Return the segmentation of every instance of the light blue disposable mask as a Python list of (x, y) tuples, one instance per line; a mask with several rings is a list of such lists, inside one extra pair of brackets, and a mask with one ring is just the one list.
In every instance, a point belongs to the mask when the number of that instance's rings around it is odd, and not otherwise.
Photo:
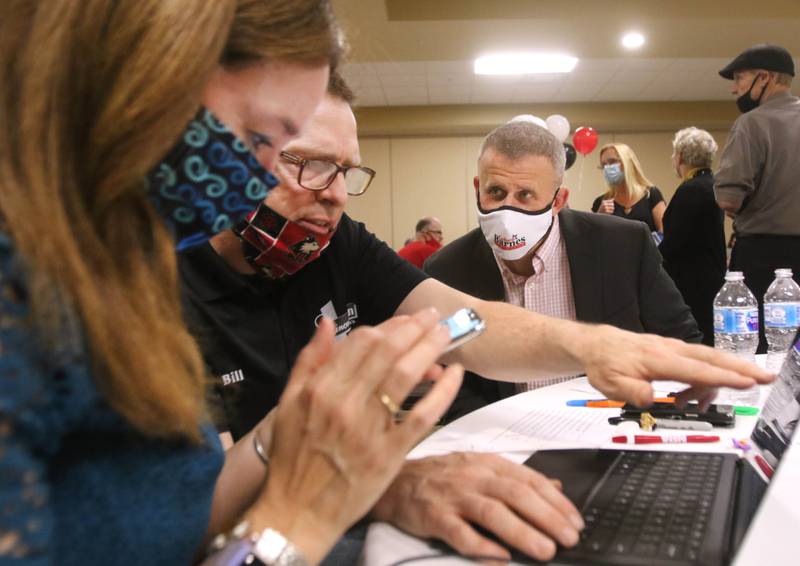
[(625, 175), (623, 170), (621, 164), (617, 163), (613, 163), (603, 166), (603, 173), (605, 180), (608, 184), (613, 186), (621, 183), (625, 179)]

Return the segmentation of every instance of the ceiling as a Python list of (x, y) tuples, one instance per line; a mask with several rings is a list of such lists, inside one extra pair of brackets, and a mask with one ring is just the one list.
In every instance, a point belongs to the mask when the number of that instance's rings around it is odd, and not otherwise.
[[(592, 102), (730, 100), (729, 82), (719, 77), (716, 72), (745, 47), (764, 41), (780, 44), (800, 55), (800, 0), (711, 0), (588, 0), (584, 1), (522, 0), (332, 0), (345, 29), (352, 53), (343, 73), (357, 94), (360, 106), (385, 106)], [(506, 50), (559, 51), (581, 58), (573, 73), (557, 75), (535, 75), (507, 77), (475, 76), (472, 71), (473, 58), (489, 52)], [(647, 44), (638, 52), (626, 52), (620, 45), (621, 34), (634, 29), (647, 36)]]

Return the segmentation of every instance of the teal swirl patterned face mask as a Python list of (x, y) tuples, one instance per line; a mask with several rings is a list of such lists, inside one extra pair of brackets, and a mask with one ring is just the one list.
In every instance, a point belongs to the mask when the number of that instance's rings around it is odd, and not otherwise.
[(232, 133), (207, 108), (201, 108), (167, 156), (148, 174), (148, 195), (153, 205), (172, 231), (178, 251), (204, 242), (217, 233), (232, 226), (258, 207), (272, 188), (278, 184), (277, 179), (262, 166), (247, 146)]

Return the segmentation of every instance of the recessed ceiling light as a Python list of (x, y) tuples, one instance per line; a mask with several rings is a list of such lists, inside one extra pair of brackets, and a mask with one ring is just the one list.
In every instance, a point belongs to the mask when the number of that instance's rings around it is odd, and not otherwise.
[(476, 59), (474, 65), (474, 73), (481, 75), (508, 75), (554, 73), (567, 73), (572, 71), (578, 62), (577, 58), (561, 54), (533, 53), (504, 53), (483, 56)]
[(624, 34), (621, 41), (623, 46), (627, 49), (633, 50), (639, 48), (643, 46), (645, 42), (645, 37), (641, 33), (637, 32), (629, 32)]

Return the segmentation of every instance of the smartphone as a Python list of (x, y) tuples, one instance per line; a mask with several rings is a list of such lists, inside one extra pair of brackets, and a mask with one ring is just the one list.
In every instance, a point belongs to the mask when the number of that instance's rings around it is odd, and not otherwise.
[(444, 351), (449, 351), (476, 337), (484, 331), (486, 324), (473, 309), (465, 308), (456, 312), (448, 318), (441, 322), (448, 327), (450, 334), (450, 342)]
[(677, 408), (673, 403), (654, 403), (651, 407), (642, 409), (632, 405), (625, 405), (622, 410), (621, 417), (628, 418), (639, 418), (642, 412), (648, 412), (655, 418), (702, 421), (711, 423), (714, 427), (732, 427), (735, 423), (734, 407), (731, 405), (711, 404), (706, 412), (700, 412), (698, 403), (690, 403), (682, 409)]

